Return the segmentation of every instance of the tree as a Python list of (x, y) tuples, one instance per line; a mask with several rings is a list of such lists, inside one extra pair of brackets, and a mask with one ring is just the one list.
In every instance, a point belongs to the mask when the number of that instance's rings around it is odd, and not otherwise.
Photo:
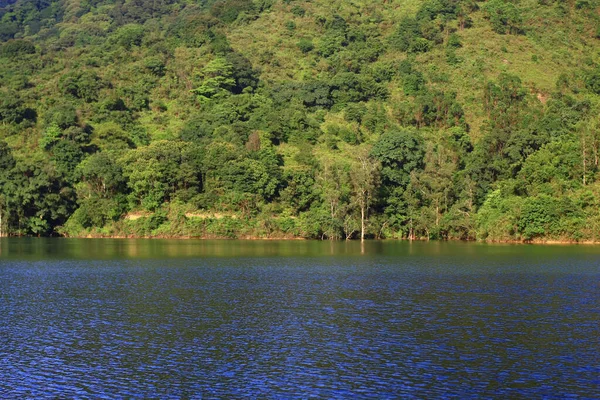
[(78, 181), (75, 186), (77, 194), (78, 207), (70, 217), (63, 229), (64, 234), (80, 234), (81, 229), (103, 227), (107, 222), (116, 220), (122, 216), (126, 211), (127, 202), (125, 196), (127, 192), (126, 180), (123, 175), (122, 169), (116, 162), (113, 156), (101, 151), (92, 155), (82, 161), (74, 171)]
[(117, 43), (127, 49), (130, 49), (134, 46), (140, 46), (142, 42), (144, 35), (144, 29), (142, 25), (136, 24), (128, 24), (122, 26), (115, 32), (114, 36)]
[(8, 218), (6, 218), (10, 215), (11, 207), (10, 198), (14, 189), (13, 176), (16, 163), (13, 157), (11, 148), (4, 141), (0, 141), (0, 237), (6, 236), (10, 233), (10, 229), (6, 229), (6, 227), (10, 228)]
[(424, 153), (422, 145), (423, 140), (416, 131), (412, 130), (403, 129), (401, 130), (392, 130), (382, 135), (372, 148), (372, 156), (381, 163), (382, 168), (381, 173), (384, 185), (405, 187), (410, 179), (410, 172), (414, 170), (422, 167)]
[(418, 204), (418, 211), (413, 213), (417, 216), (418, 224), (413, 224), (413, 232), (421, 230), (427, 238), (439, 239), (448, 237), (449, 227), (445, 225), (445, 215), (457, 200), (456, 185), (453, 178), (460, 165), (461, 158), (464, 154), (460, 144), (455, 142), (454, 134), (459, 132), (438, 131), (431, 134), (428, 138), (424, 160), (424, 170), (412, 172), (410, 185), (413, 192), (409, 197)]
[(158, 209), (164, 202), (168, 202), (179, 196), (189, 197), (190, 194), (198, 193), (201, 189), (201, 174), (194, 161), (194, 153), (197, 149), (184, 142), (163, 140), (154, 142), (147, 146), (136, 149), (126, 153), (120, 161), (121, 167), (128, 182), (128, 186), (131, 192), (129, 196), (130, 201), (133, 206), (140, 206), (144, 209), (151, 211)]
[(395, 33), (391, 36), (391, 44), (396, 48), (401, 51), (406, 52), (410, 50), (414, 41), (421, 35), (418, 23), (416, 19), (412, 18), (404, 17), (399, 23)]
[(62, 102), (57, 104), (53, 107), (49, 109), (45, 115), (46, 126), (56, 125), (60, 129), (66, 129), (72, 126), (76, 126), (79, 121), (76, 108), (71, 104)]
[(316, 217), (318, 215), (322, 223), (321, 229), (322, 235), (330, 239), (335, 239), (342, 238), (343, 226), (343, 220), (350, 207), (351, 185), (350, 181), (348, 160), (340, 160), (330, 155), (323, 155), (320, 161), (320, 168), (316, 175), (316, 185), (315, 189), (320, 193), (321, 203), (321, 207), (312, 214)]
[(78, 71), (76, 72), (70, 72), (62, 76), (59, 81), (59, 89), (65, 94), (71, 95), (84, 101), (90, 103), (98, 100), (99, 90), (104, 86), (101, 80), (95, 72), (89, 71), (84, 71), (82, 72)]
[(15, 92), (4, 90), (0, 90), (0, 123), (20, 123), (28, 117), (28, 111), (24, 105), (24, 103), (20, 96)]
[(365, 231), (365, 224), (368, 217), (368, 213), (379, 181), (380, 163), (371, 156), (371, 148), (368, 146), (362, 146), (353, 150), (353, 159), (354, 163), (350, 172), (350, 176), (353, 189), (353, 194), (354, 200), (360, 209), (361, 221), (361, 241), (364, 241)]
[(489, 0), (483, 7), (487, 17), (490, 21), (492, 28), (496, 33), (503, 34), (517, 34), (522, 32), (522, 18), (519, 10), (513, 3), (503, 0)]
[(34, 154), (33, 156), (18, 163), (15, 168), (15, 189), (11, 199), (15, 207), (16, 225), (18, 234), (32, 234), (38, 236), (56, 234), (57, 228), (66, 222), (75, 205), (75, 192), (61, 178), (60, 174), (54, 169), (52, 165), (42, 158), (40, 154)]
[(314, 49), (314, 45), (311, 39), (306, 38), (302, 38), (297, 42), (297, 46), (302, 52), (303, 53), (308, 53)]
[(217, 57), (206, 65), (202, 70), (202, 85), (191, 91), (196, 94), (203, 100), (207, 100), (224, 93), (230, 91), (235, 88), (236, 84), (233, 74), (233, 65), (224, 58), (222, 57)]
[[(255, 89), (257, 87), (259, 80), (259, 72), (253, 68), (252, 64), (246, 57), (239, 53), (235, 52), (226, 54), (225, 59), (231, 66), (231, 76), (235, 82), (232, 88), (230, 89), (233, 94), (240, 94), (247, 88)], [(228, 72), (222, 71), (225, 75)]]
[(81, 161), (85, 155), (80, 146), (75, 142), (71, 140), (60, 140), (52, 149), (52, 159), (55, 163), (57, 172), (62, 176), (65, 181), (72, 184), (76, 182), (75, 170), (77, 166)]
[(81, 162), (77, 167), (76, 172), (80, 177), (80, 182), (85, 184), (86, 190), (81, 193), (84, 197), (96, 196), (103, 198), (111, 198), (125, 191), (126, 187), (126, 180), (123, 175), (123, 171), (112, 156), (105, 152), (100, 152), (92, 155)]
[(21, 55), (32, 54), (36, 52), (35, 46), (30, 41), (24, 40), (10, 40), (0, 47), (0, 56), (7, 57), (16, 57)]

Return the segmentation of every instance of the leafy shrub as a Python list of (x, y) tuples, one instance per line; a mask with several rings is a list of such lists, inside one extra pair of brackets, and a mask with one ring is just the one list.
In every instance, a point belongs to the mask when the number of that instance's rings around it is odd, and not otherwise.
[(291, 13), (297, 16), (302, 17), (304, 16), (306, 12), (304, 8), (298, 5), (292, 6)]
[(311, 39), (309, 39), (303, 38), (298, 41), (297, 46), (303, 53), (308, 53), (314, 49), (314, 45)]

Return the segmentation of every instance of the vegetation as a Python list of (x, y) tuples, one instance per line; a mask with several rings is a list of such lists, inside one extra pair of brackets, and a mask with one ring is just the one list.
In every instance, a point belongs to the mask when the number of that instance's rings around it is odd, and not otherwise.
[(86, 0), (0, 0), (0, 234), (23, 235), (198, 237), (297, 237), (330, 239), (389, 238), (515, 241), (555, 240), (598, 241), (600, 233), (600, 0), (391, 0), (380, 2), (357, 0)]

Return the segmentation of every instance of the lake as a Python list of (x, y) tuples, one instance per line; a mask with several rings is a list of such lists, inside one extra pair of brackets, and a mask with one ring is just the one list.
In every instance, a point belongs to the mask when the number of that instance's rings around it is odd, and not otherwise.
[(489, 245), (468, 243), (350, 242), (288, 241), (229, 241), (5, 238), (0, 241), (0, 398), (336, 398), (600, 398), (600, 246)]

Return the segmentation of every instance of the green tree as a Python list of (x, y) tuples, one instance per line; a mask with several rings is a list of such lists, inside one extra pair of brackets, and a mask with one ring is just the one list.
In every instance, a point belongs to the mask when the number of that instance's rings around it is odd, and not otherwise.
[(489, 0), (483, 7), (484, 12), (489, 20), (493, 30), (497, 33), (502, 34), (517, 34), (522, 32), (522, 19), (520, 11), (513, 3), (503, 0)]
[(193, 161), (195, 149), (184, 142), (168, 141), (156, 141), (147, 146), (136, 149), (126, 153), (120, 162), (124, 175), (128, 180), (128, 186), (131, 191), (129, 197), (132, 206), (140, 205), (145, 210), (153, 211), (160, 207), (163, 202), (168, 202), (177, 197), (184, 196), (184, 198), (201, 190), (201, 175)]
[(311, 212), (311, 218), (318, 218), (321, 224), (320, 232), (322, 237), (326, 237), (330, 239), (339, 239), (343, 237), (343, 221), (350, 208), (351, 194), (351, 186), (349, 172), (350, 167), (347, 160), (340, 160), (325, 154), (320, 162), (320, 168), (316, 175), (316, 190), (320, 193), (321, 201), (321, 206)]
[(17, 57), (21, 55), (34, 54), (36, 51), (34, 44), (27, 40), (16, 39), (18, 40), (11, 40), (0, 46), (0, 56), (7, 57)]
[(16, 231), (20, 234), (46, 235), (57, 234), (57, 228), (66, 222), (75, 205), (75, 193), (61, 178), (59, 173), (45, 160), (35, 153), (33, 156), (17, 164), (15, 170), (15, 176), (19, 177), (15, 184), (15, 189), (12, 198), (16, 207)]
[(406, 186), (410, 179), (410, 172), (416, 169), (422, 168), (424, 151), (423, 150), (423, 140), (416, 131), (406, 129), (389, 131), (382, 135), (374, 145), (372, 151), (372, 156), (381, 163), (382, 169), (381, 173), (384, 185), (397, 186)]
[(314, 45), (311, 39), (303, 38), (297, 42), (297, 46), (304, 54), (308, 53), (314, 49)]
[(354, 201), (360, 209), (360, 235), (361, 241), (364, 241), (367, 220), (371, 205), (376, 194), (376, 189), (378, 185), (379, 178), (380, 164), (375, 160), (371, 154), (371, 148), (368, 146), (362, 146), (353, 151), (353, 164), (350, 173), (350, 177), (353, 191), (352, 193)]
[(13, 201), (12, 201), (15, 188), (14, 183), (14, 171), (16, 164), (13, 156), (12, 151), (5, 141), (0, 141), (0, 237), (7, 236), (10, 234), (10, 219), (11, 211), (13, 208)]
[(207, 100), (216, 96), (221, 95), (233, 89), (236, 84), (233, 74), (233, 65), (224, 58), (220, 57), (217, 57), (206, 65), (202, 70), (202, 86), (192, 90), (192, 92), (198, 95), (200, 99)]
[(142, 25), (136, 24), (127, 24), (120, 27), (114, 34), (115, 39), (117, 43), (127, 49), (130, 49), (135, 46), (140, 46), (142, 42), (145, 33)]
[(15, 92), (4, 90), (0, 90), (0, 123), (20, 123), (28, 117), (28, 112), (21, 97)]

